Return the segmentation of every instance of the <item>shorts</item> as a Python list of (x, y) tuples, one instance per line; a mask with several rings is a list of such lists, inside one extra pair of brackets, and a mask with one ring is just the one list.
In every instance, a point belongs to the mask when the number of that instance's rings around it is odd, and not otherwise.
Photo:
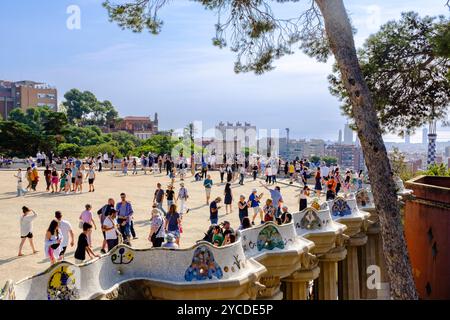
[(102, 230), (103, 237), (106, 241), (106, 233), (107, 232), (103, 231)]
[(76, 184), (75, 183), (76, 178), (72, 177), (71, 182), (72, 180), (72, 184)]
[(211, 194), (211, 188), (205, 188), (206, 195), (209, 197)]
[(94, 179), (88, 179), (88, 181), (89, 185), (93, 185), (94, 181)]
[(27, 238), (32, 239), (33, 238), (33, 234), (30, 232), (25, 236), (21, 236), (21, 239)]
[(259, 206), (258, 207), (254, 207), (252, 208), (254, 212), (254, 214), (258, 214), (260, 211), (261, 210)]
[(52, 177), (51, 181), (53, 184), (57, 184), (59, 180), (59, 178), (57, 177)]
[(167, 232), (171, 234), (177, 239), (181, 238), (180, 237), (180, 232), (179, 230), (175, 230), (173, 231), (169, 231)]
[(61, 251), (59, 255), (61, 257), (65, 254), (67, 247), (68, 246), (64, 246)]

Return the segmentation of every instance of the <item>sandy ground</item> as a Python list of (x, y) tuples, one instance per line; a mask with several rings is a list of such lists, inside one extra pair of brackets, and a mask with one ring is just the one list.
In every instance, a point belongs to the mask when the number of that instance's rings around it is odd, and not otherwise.
[[(100, 223), (96, 216), (96, 211), (106, 203), (108, 198), (112, 197), (118, 201), (121, 192), (125, 192), (134, 209), (134, 224), (138, 239), (132, 241), (133, 247), (142, 248), (149, 248), (151, 244), (148, 240), (150, 214), (153, 196), (157, 182), (161, 182), (165, 189), (169, 183), (169, 179), (164, 174), (146, 175), (140, 172), (138, 176), (120, 176), (118, 172), (105, 171), (97, 174), (94, 193), (87, 192), (87, 183), (83, 184), (86, 190), (81, 194), (53, 194), (45, 192), (45, 181), (42, 176), (36, 192), (28, 194), (24, 197), (16, 198), (16, 181), (13, 175), (16, 171), (0, 171), (0, 212), (2, 219), (0, 226), (0, 288), (9, 279), (16, 281), (46, 270), (50, 264), (44, 253), (44, 235), (57, 209), (63, 212), (63, 218), (71, 223), (76, 236), (75, 243), (80, 231), (78, 227), (78, 218), (87, 203), (92, 204), (97, 227)], [(183, 218), (183, 233), (181, 237), (181, 246), (185, 248), (194, 245), (196, 241), (202, 238), (209, 225), (209, 209), (206, 205), (205, 193), (202, 182), (194, 182), (192, 176), (184, 180), (190, 196), (188, 206), (192, 210)], [(39, 253), (32, 255), (28, 240), (24, 247), (24, 257), (17, 257), (20, 240), (20, 230), (19, 221), (21, 213), (21, 209), (24, 205), (34, 210), (39, 216), (33, 223), (34, 242)], [(234, 228), (238, 228), (239, 224), (237, 203), (240, 194), (250, 195), (252, 188), (258, 188), (258, 192), (265, 192), (265, 199), (271, 194), (261, 186), (259, 178), (255, 183), (251, 178), (246, 178), (245, 185), (240, 187), (236, 181), (233, 185), (233, 213), (225, 215), (225, 206), (219, 211), (219, 222), (229, 220)], [(298, 211), (298, 200), (295, 196), (299, 189), (294, 186), (280, 185), (285, 202), (290, 208), (291, 213)], [(224, 186), (220, 181), (219, 172), (211, 172), (214, 183), (212, 194), (212, 200), (219, 195), (223, 198)], [(93, 231), (92, 239), (95, 251), (99, 252), (102, 241), (102, 232), (98, 229)], [(73, 255), (75, 248), (69, 247), (65, 259), (74, 263)], [(178, 178), (175, 185), (177, 193), (179, 187)]]

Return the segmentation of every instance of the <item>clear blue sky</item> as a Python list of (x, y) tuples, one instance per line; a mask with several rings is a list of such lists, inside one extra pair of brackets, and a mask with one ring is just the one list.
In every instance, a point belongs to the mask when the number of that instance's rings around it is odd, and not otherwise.
[[(92, 91), (98, 98), (111, 100), (121, 115), (152, 115), (159, 112), (161, 129), (182, 127), (190, 121), (203, 120), (206, 127), (214, 126), (219, 120), (230, 121), (249, 121), (261, 128), (291, 128), (292, 137), (337, 139), (338, 130), (344, 127), (346, 119), (340, 115), (339, 102), (329, 94), (327, 79), (331, 63), (320, 64), (300, 53), (284, 58), (276, 63), (277, 69), (260, 77), (249, 73), (237, 75), (233, 73), (234, 54), (227, 49), (220, 50), (211, 45), (216, 18), (213, 12), (207, 11), (199, 4), (185, 0), (174, 0), (160, 13), (165, 23), (161, 34), (155, 37), (147, 33), (135, 34), (127, 30), (123, 31), (116, 25), (109, 22), (101, 0), (17, 0), (1, 2), (0, 21), (3, 30), (0, 54), (0, 79), (15, 80), (27, 79), (46, 82), (57, 87), (61, 100), (66, 91), (72, 88)], [(416, 10), (422, 15), (448, 14), (444, 0), (412, 0), (408, 1), (390, 0), (346, 0), (346, 6), (357, 29), (356, 42), (360, 46), (368, 35), (378, 30), (379, 25), (391, 19), (397, 19), (403, 11)], [(66, 28), (67, 6), (75, 4), (81, 8), (81, 30), (70, 30)], [(301, 3), (277, 5), (276, 9), (281, 15), (301, 11)], [(439, 132), (443, 140), (450, 140), (450, 133), (448, 127)], [(420, 142), (421, 129), (411, 140)]]

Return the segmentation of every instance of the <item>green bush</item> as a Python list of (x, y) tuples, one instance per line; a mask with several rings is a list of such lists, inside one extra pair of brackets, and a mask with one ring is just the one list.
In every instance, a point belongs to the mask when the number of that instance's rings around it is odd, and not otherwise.
[(100, 152), (103, 155), (106, 151), (110, 156), (113, 151), (117, 158), (118, 157), (122, 157), (122, 153), (119, 150), (116, 143), (105, 143), (98, 145), (86, 146), (82, 147), (82, 155), (85, 157), (97, 157)]
[(68, 143), (62, 143), (57, 147), (56, 154), (63, 157), (65, 156), (67, 157), (71, 156), (78, 157), (81, 155), (82, 151), (81, 147), (76, 144)]

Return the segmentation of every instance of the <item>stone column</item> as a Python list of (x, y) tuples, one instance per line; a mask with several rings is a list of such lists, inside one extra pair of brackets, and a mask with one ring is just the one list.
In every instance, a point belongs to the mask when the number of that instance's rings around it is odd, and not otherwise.
[(297, 271), (287, 278), (282, 279), (285, 289), (285, 300), (308, 300), (308, 293), (309, 283), (318, 277), (320, 273), (320, 269), (317, 265), (313, 268), (308, 270), (301, 270)]
[(359, 233), (349, 238), (347, 245), (347, 255), (346, 259), (342, 261), (342, 296), (339, 297), (339, 299), (344, 300), (356, 300), (360, 299), (359, 273), (357, 248), (366, 244), (367, 242), (367, 236), (363, 233)]
[(278, 276), (265, 276), (260, 279), (260, 283), (266, 287), (260, 291), (257, 298), (259, 300), (282, 300), (283, 298), (283, 293), (280, 289), (281, 284), (280, 277)]
[(376, 222), (369, 227), (366, 232), (368, 239), (367, 244), (358, 248), (359, 279), (360, 283), (360, 299), (377, 299), (377, 289), (369, 288), (367, 284), (367, 280), (371, 273), (367, 273), (367, 268), (370, 266), (379, 266), (376, 260), (377, 243), (377, 239), (380, 235), (380, 229), (379, 222)]
[(347, 250), (341, 246), (333, 249), (329, 252), (319, 257), (319, 262), (320, 272), (318, 282), (318, 294), (319, 300), (337, 300), (338, 296), (338, 289), (337, 285), (338, 280), (337, 267), (337, 263), (345, 258), (347, 254)]

